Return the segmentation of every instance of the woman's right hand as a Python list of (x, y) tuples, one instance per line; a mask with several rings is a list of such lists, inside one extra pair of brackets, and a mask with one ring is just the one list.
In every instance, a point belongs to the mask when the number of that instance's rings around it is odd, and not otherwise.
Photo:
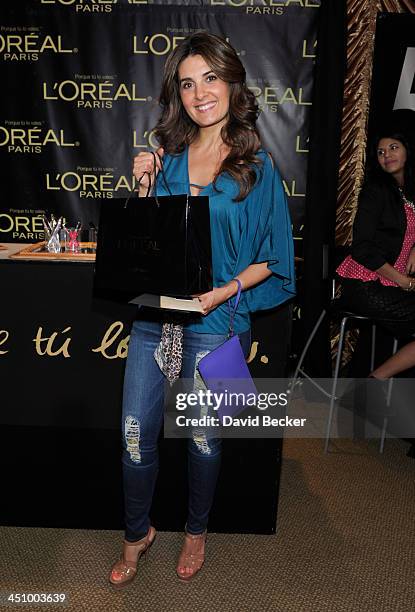
[(401, 289), (406, 290), (413, 290), (412, 287), (415, 286), (415, 281), (413, 277), (407, 275), (400, 272), (394, 268), (388, 263), (382, 264), (382, 266), (375, 270), (376, 272), (388, 280), (392, 281), (398, 285)]
[(135, 156), (133, 162), (133, 174), (138, 182), (141, 179), (139, 187), (139, 195), (142, 196), (147, 193), (149, 185), (153, 186), (158, 173), (161, 168), (161, 163), (158, 156), (163, 157), (164, 151), (161, 146), (156, 152), (156, 168), (154, 173), (154, 156), (150, 151), (142, 152)]
[(400, 281), (398, 281), (399, 286), (404, 290), (408, 291), (409, 290), (414, 290), (411, 288), (415, 286), (415, 280), (413, 277), (409, 276), (401, 275), (401, 277)]
[(407, 263), (406, 268), (406, 273), (409, 275), (415, 274), (415, 247), (412, 247)]

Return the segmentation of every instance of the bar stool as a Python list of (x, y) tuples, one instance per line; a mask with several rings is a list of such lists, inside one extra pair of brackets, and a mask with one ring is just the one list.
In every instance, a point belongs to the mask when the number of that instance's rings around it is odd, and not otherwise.
[[(333, 299), (329, 308), (323, 310), (310, 335), (299, 358), (295, 372), (290, 385), (290, 398), (301, 375), (306, 378), (324, 395), (330, 399), (330, 403), (329, 414), (326, 429), (324, 452), (328, 452), (331, 430), (335, 407), (338, 379), (344, 346), (346, 328), (348, 321), (372, 321), (371, 353), (370, 364), (371, 372), (374, 368), (376, 344), (376, 324), (370, 317), (362, 315), (346, 310), (341, 309), (338, 305), (340, 299)], [(303, 367), (303, 363), (307, 354), (309, 348), (317, 332), (325, 317), (330, 315), (340, 319), (340, 329), (338, 347), (330, 393), (320, 385), (311, 377), (306, 372)], [(380, 442), (379, 452), (383, 453), (386, 434), (387, 422), (387, 416), (384, 416)], [(393, 378), (389, 378), (386, 401), (386, 406), (389, 407), (392, 393)], [(392, 351), (392, 355), (396, 353), (398, 345), (398, 339), (394, 338)]]

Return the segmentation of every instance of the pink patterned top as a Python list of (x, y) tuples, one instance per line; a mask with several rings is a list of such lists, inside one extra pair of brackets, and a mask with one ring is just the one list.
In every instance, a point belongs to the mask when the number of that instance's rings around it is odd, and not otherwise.
[[(398, 286), (397, 283), (387, 279), (376, 272), (370, 270), (357, 262), (349, 255), (345, 259), (336, 270), (339, 275), (346, 278), (350, 278), (359, 279), (363, 281), (372, 281), (379, 280), (384, 286)], [(407, 220), (407, 226), (402, 246), (401, 251), (393, 267), (401, 273), (406, 274), (406, 266), (409, 256), (411, 250), (415, 244), (415, 212), (412, 206), (405, 202), (404, 206)]]

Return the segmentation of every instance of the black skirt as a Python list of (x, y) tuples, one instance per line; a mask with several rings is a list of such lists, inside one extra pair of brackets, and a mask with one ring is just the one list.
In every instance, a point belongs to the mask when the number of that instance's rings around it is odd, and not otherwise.
[(399, 287), (385, 286), (378, 281), (363, 281), (356, 279), (341, 278), (342, 292), (339, 304), (341, 308), (369, 317), (396, 337), (406, 337), (415, 335), (415, 292), (407, 292)]

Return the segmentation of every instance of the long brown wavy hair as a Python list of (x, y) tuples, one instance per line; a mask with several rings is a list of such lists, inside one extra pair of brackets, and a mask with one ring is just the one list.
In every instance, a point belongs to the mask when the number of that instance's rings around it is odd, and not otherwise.
[(181, 102), (178, 72), (179, 64), (187, 57), (193, 55), (201, 55), (215, 74), (230, 85), (229, 118), (221, 129), (222, 140), (230, 149), (228, 156), (224, 159), (214, 181), (215, 189), (217, 176), (222, 172), (228, 172), (239, 184), (239, 193), (235, 200), (240, 201), (246, 197), (256, 182), (256, 175), (253, 165), (262, 162), (255, 154), (260, 147), (260, 139), (256, 124), (259, 111), (255, 96), (246, 86), (246, 72), (233, 47), (221, 37), (205, 32), (197, 32), (184, 39), (169, 55), (166, 62), (159, 102), (162, 108), (162, 113), (155, 129), (155, 135), (167, 153), (178, 154), (194, 141), (200, 128), (187, 114)]

